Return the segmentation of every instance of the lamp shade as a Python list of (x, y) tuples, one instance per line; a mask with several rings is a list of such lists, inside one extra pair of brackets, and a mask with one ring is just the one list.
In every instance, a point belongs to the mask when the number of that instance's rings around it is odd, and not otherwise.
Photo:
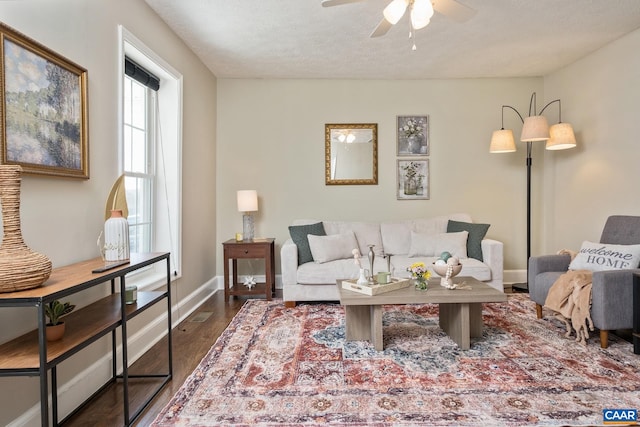
[(493, 132), (490, 145), (490, 153), (503, 153), (514, 152), (516, 151), (516, 147), (512, 130), (508, 129), (501, 129)]
[(558, 123), (550, 127), (550, 139), (547, 141), (545, 149), (549, 150), (560, 150), (572, 148), (577, 145), (573, 129), (569, 123)]
[(400, 20), (404, 14), (408, 3), (407, 0), (394, 0), (387, 5), (383, 11), (384, 18), (390, 23), (394, 25)]
[(549, 139), (549, 127), (546, 118), (543, 116), (532, 116), (525, 118), (522, 130), (521, 138), (520, 140), (524, 142), (529, 141), (543, 141)]
[(258, 210), (258, 199), (256, 190), (238, 190), (237, 193), (237, 207), (238, 211), (243, 212), (250, 212)]

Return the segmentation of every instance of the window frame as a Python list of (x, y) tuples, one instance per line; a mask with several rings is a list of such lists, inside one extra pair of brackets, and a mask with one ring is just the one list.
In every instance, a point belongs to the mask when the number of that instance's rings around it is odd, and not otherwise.
[[(119, 69), (119, 93), (118, 114), (119, 136), (118, 152), (119, 156), (118, 169), (120, 175), (124, 170), (124, 115), (125, 55), (150, 71), (162, 80), (160, 88), (156, 93), (156, 105), (157, 125), (153, 129), (161, 146), (154, 146), (155, 170), (154, 187), (152, 205), (152, 215), (155, 226), (152, 232), (152, 245), (151, 252), (171, 252), (171, 279), (175, 280), (181, 277), (182, 241), (181, 183), (182, 179), (182, 108), (183, 78), (181, 74), (144, 44), (123, 26), (119, 24), (118, 31), (120, 46), (118, 59)], [(128, 283), (137, 285), (139, 289), (153, 290), (166, 284), (166, 268), (154, 266), (145, 271), (127, 278)]]

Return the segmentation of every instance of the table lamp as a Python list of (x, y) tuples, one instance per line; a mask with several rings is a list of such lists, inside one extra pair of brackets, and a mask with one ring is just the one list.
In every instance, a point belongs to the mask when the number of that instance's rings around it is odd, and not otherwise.
[(244, 212), (243, 219), (243, 240), (252, 240), (254, 237), (254, 220), (251, 212), (258, 211), (258, 198), (256, 190), (239, 190), (237, 193), (237, 208), (239, 212)]

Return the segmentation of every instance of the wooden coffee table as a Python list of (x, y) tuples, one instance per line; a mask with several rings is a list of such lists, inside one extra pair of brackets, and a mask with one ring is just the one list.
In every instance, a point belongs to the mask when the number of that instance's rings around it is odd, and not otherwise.
[(429, 303), (439, 304), (439, 325), (457, 344), (461, 349), (466, 350), (470, 348), (470, 337), (481, 337), (483, 324), (482, 315), (482, 303), (501, 302), (507, 301), (507, 295), (472, 277), (456, 277), (452, 280), (457, 284), (464, 282), (472, 288), (448, 290), (440, 285), (440, 277), (430, 279), (427, 291), (417, 290), (413, 286), (373, 296), (363, 294), (343, 289), (340, 280), (337, 281), (340, 297), (340, 302), (345, 308), (346, 341), (369, 340), (379, 352), (383, 350), (382, 305)]

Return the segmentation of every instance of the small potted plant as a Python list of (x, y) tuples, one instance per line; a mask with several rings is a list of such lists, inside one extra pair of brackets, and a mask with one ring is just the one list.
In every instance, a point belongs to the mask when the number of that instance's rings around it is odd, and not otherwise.
[(44, 306), (45, 314), (50, 321), (46, 324), (46, 335), (48, 341), (55, 341), (61, 339), (64, 334), (65, 326), (64, 322), (60, 322), (60, 317), (70, 313), (75, 309), (75, 305), (73, 305), (68, 302), (62, 303), (58, 300), (54, 300)]

